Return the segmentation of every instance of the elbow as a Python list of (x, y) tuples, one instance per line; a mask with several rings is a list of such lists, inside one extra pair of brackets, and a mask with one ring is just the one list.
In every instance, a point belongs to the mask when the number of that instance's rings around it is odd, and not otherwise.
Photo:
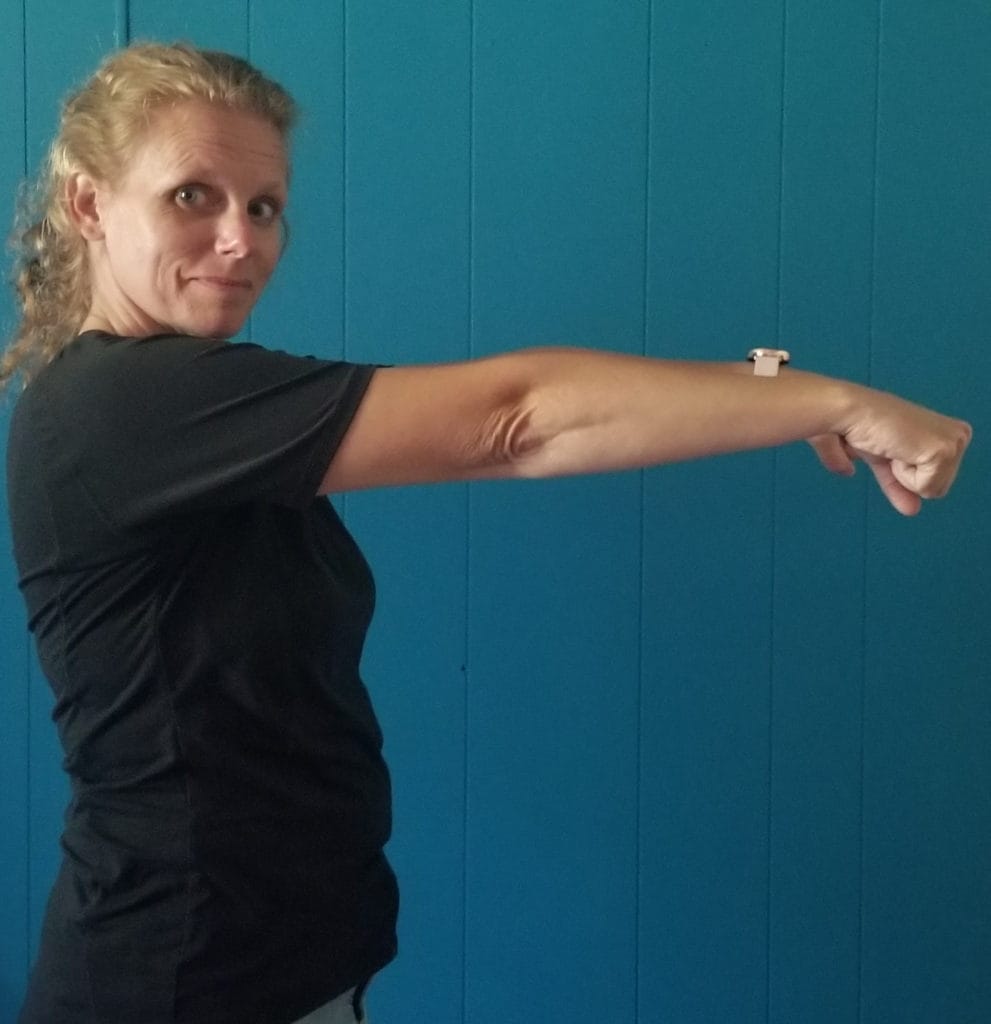
[(474, 445), (476, 460), (481, 476), (525, 477), (546, 475), (541, 468), (542, 458), (547, 446), (547, 438), (537, 427), (537, 412), (533, 403), (515, 402), (492, 413), (482, 425)]

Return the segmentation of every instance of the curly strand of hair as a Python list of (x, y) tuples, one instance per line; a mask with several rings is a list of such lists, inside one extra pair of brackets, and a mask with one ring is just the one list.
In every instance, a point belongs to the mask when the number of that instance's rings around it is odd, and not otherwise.
[(51, 203), (38, 200), (38, 193), (44, 192), (45, 174), (33, 194), (26, 189), (19, 198), (15, 231), (11, 243), (15, 262), (12, 282), (21, 308), (21, 320), (8, 348), (0, 359), (0, 390), (19, 375), (26, 384), (35, 373), (54, 358), (73, 338), (86, 313), (89, 302), (88, 278), (85, 272), (85, 253), (81, 238), (72, 231), (59, 230), (48, 213), (34, 220), (38, 206), (51, 208)]

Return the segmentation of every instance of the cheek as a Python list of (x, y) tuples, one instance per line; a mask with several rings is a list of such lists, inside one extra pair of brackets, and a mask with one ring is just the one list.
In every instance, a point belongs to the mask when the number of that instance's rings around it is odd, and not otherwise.
[(153, 272), (175, 247), (176, 243), (167, 227), (163, 227), (156, 219), (138, 214), (115, 219), (111, 244), (118, 264), (126, 263), (125, 269), (137, 274)]
[(174, 228), (160, 229), (155, 239), (156, 250), (155, 257), (155, 272), (163, 282), (176, 283), (202, 269), (209, 261), (212, 251), (212, 238), (208, 232), (188, 225), (179, 230)]
[(208, 225), (191, 223), (183, 225), (170, 225), (159, 233), (160, 244), (163, 255), (175, 260), (201, 256), (207, 251), (213, 251), (213, 235)]
[(106, 236), (106, 252), (115, 277), (121, 282), (129, 282), (132, 287), (140, 287), (156, 276), (160, 250), (159, 243), (150, 227), (137, 216), (109, 224)]

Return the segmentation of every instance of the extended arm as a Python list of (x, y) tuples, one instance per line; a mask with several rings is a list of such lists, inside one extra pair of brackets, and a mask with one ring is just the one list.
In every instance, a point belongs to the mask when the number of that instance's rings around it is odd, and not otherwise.
[(950, 487), (971, 434), (967, 425), (882, 392), (818, 375), (788, 369), (776, 378), (755, 378), (749, 363), (709, 363), (650, 359), (585, 349), (531, 349), (464, 363), (378, 370), (325, 477), (321, 492), (413, 483), (489, 478), (559, 476), (646, 466), (811, 439), (825, 465), (836, 472), (851, 472), (851, 456), (869, 460), (887, 496), (901, 512), (917, 512), (920, 497), (940, 497)]

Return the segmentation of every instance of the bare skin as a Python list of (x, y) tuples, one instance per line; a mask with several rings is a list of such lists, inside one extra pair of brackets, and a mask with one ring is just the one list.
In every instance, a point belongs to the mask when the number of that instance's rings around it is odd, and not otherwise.
[[(952, 485), (971, 437), (971, 426), (879, 390), (787, 368), (776, 378), (755, 378), (749, 363), (711, 363), (648, 359), (594, 350), (561, 348), (525, 350), (462, 363), (377, 369), (352, 425), (323, 477), (320, 493), (403, 484), (491, 478), (558, 476), (640, 467), (809, 439), (826, 469), (849, 476), (857, 459), (867, 462), (887, 499), (901, 514), (916, 515), (924, 499), (943, 497)], [(83, 327), (142, 337), (170, 331), (224, 339), (238, 332), (275, 268), (281, 245), (280, 217), (288, 196), (286, 153), (275, 128), (252, 115), (193, 102), (162, 110), (120, 182), (101, 182), (79, 172), (68, 184), (68, 205), (88, 246), (94, 303)]]
[(868, 462), (888, 500), (904, 515), (918, 512), (923, 498), (942, 497), (950, 489), (971, 436), (970, 426), (886, 393), (818, 375), (786, 369), (778, 378), (754, 378), (751, 364), (654, 360), (588, 350), (544, 349), (440, 367), (378, 370), (349, 433), (324, 477), (323, 491), (438, 480), (565, 475), (647, 466), (809, 439), (826, 469), (846, 476), (853, 472), (855, 458)]

